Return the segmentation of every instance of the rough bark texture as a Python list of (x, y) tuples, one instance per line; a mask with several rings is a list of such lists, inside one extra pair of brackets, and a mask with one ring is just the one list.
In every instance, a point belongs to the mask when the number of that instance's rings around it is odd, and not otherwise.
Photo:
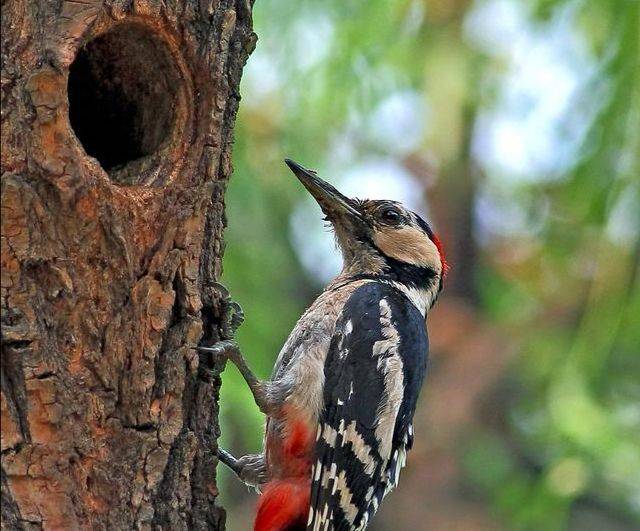
[(231, 147), (241, 70), (256, 41), (251, 26), (251, 0), (164, 0), (52, 1), (8, 0), (2, 2), (2, 397), (2, 527), (8, 529), (223, 529), (225, 512), (214, 504), (217, 493), (215, 481), (219, 366), (195, 353), (198, 342), (211, 343), (230, 334), (227, 293), (217, 282), (221, 268), (224, 192), (231, 170)]

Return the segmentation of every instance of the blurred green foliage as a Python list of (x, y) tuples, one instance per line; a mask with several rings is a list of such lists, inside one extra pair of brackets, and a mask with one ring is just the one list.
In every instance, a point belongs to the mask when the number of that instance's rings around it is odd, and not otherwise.
[[(477, 257), (472, 275), (478, 296), (467, 301), (514, 346), (516, 357), (504, 379), (511, 394), (504, 407), (507, 423), (501, 431), (488, 426), (476, 429), (461, 448), (467, 478), (507, 529), (568, 529), (576, 504), (591, 501), (640, 526), (640, 76), (640, 2), (636, 0), (419, 0), (258, 0), (255, 5), (255, 29), (260, 39), (245, 76), (234, 151), (235, 172), (228, 191), (224, 281), (248, 317), (237, 336), (258, 375), (266, 377), (283, 342), (298, 317), (322, 286), (303, 266), (290, 237), (291, 216), (304, 194), (281, 162), (288, 155), (332, 177), (330, 171), (345, 170), (373, 154), (405, 163), (416, 158), (428, 161), (436, 183), (422, 179), (428, 202), (431, 188), (444, 183), (440, 209), (471, 208)], [(258, 451), (263, 421), (235, 370), (227, 369), (222, 392), (223, 442), (237, 450)], [(415, 94), (420, 122), (426, 124), (409, 149), (400, 147), (371, 130), (386, 125), (369, 119), (389, 94)], [(456, 203), (459, 168), (473, 179), (473, 196), (465, 206)], [(551, 98), (569, 85), (566, 100), (546, 108), (536, 83)], [(496, 126), (505, 123), (529, 132), (517, 141)], [(539, 152), (526, 151), (547, 140)]]

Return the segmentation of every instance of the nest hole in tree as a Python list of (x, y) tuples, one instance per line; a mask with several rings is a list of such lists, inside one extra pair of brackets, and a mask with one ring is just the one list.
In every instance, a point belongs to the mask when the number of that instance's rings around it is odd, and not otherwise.
[(180, 75), (168, 48), (150, 29), (139, 23), (125, 23), (93, 39), (80, 49), (70, 68), (68, 84), (69, 116), (72, 128), (88, 154), (96, 159), (115, 181), (131, 181), (127, 178), (118, 178), (118, 172), (130, 162), (151, 155), (160, 150), (170, 137), (175, 124), (178, 97), (177, 92), (181, 84)]

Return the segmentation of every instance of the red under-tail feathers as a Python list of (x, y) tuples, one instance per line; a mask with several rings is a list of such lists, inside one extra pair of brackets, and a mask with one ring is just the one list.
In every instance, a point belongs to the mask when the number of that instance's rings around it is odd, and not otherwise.
[(254, 531), (305, 531), (309, 508), (311, 487), (309, 478), (288, 478), (279, 480), (273, 480), (266, 486), (260, 499), (254, 527)]
[(292, 410), (284, 410), (283, 436), (279, 445), (267, 440), (268, 453), (272, 461), (272, 469), (278, 473), (264, 488), (258, 504), (257, 514), (253, 531), (305, 531), (309, 510), (311, 486), (311, 466), (314, 447), (314, 430)]

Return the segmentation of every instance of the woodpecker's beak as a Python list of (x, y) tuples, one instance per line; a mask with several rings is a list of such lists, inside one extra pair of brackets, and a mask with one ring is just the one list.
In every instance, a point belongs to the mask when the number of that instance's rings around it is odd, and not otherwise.
[(328, 183), (318, 177), (314, 171), (306, 169), (297, 163), (289, 159), (284, 159), (287, 165), (316, 200), (329, 221), (334, 222), (343, 222), (348, 220), (352, 222), (364, 222), (363, 218), (354, 201), (343, 195), (335, 188)]

